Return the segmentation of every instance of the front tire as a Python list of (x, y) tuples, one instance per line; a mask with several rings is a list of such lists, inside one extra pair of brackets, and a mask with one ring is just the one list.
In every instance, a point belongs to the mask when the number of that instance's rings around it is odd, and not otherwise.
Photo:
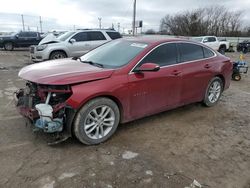
[(8, 42), (4, 43), (4, 49), (8, 51), (12, 51), (14, 48), (14, 46), (12, 42)]
[(68, 56), (62, 51), (55, 51), (53, 52), (52, 52), (49, 59), (53, 60), (56, 59), (60, 59), (65, 58)]
[(241, 75), (238, 73), (236, 73), (232, 75), (232, 79), (236, 81), (240, 81), (241, 79)]
[(206, 105), (204, 106), (210, 107), (216, 105), (220, 98), (223, 91), (223, 83), (221, 79), (222, 78), (216, 77), (214, 77), (209, 83), (207, 87), (205, 96), (203, 102)]
[(107, 140), (113, 135), (117, 128), (120, 121), (120, 112), (118, 107), (115, 102), (108, 98), (101, 97), (103, 98), (97, 98), (90, 101), (85, 104), (80, 110), (77, 114), (74, 123), (74, 133), (77, 139), (81, 142), (88, 145), (92, 145), (99, 144)]

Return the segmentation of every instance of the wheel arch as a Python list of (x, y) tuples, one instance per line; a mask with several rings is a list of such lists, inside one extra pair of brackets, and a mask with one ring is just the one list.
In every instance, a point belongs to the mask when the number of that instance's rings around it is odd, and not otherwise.
[(50, 58), (52, 53), (59, 51), (59, 52), (63, 52), (66, 56), (67, 57), (69, 57), (66, 51), (62, 49), (53, 49), (49, 54), (49, 58)]
[(10, 40), (7, 40), (3, 42), (3, 46), (7, 43), (12, 43), (13, 45), (13, 47), (17, 47), (17, 45), (14, 41)]
[(226, 49), (226, 44), (221, 44), (219, 47), (219, 49), (224, 48)]
[(78, 113), (84, 105), (88, 102), (97, 98), (106, 98), (110, 99), (115, 102), (115, 103), (118, 107), (120, 114), (120, 121), (119, 123), (123, 122), (124, 114), (123, 106), (120, 100), (116, 97), (112, 95), (104, 94), (103, 95), (99, 95), (93, 96), (84, 101), (75, 112), (74, 115), (74, 116), (70, 124), (66, 125), (71, 127), (66, 127), (68, 128), (66, 129), (71, 131), (70, 134), (73, 135), (74, 123), (76, 117)]
[(218, 74), (216, 75), (215, 76), (215, 77), (219, 77), (222, 81), (223, 85), (223, 91), (225, 87), (225, 78), (222, 74)]

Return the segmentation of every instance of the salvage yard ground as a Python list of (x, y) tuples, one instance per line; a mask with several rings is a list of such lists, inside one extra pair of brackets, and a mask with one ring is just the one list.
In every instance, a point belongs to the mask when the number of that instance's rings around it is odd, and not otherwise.
[[(217, 106), (210, 108), (206, 108), (199, 104), (190, 105), (119, 126), (118, 130), (111, 139), (104, 143), (96, 146), (87, 146), (80, 144), (77, 140), (72, 138), (61, 144), (54, 146), (49, 146), (45, 143), (48, 138), (46, 134), (38, 133), (33, 133), (31, 128), (27, 126), (24, 119), (16, 112), (13, 102), (13, 92), (18, 88), (24, 86), (24, 81), (18, 78), (18, 71), (24, 66), (30, 64), (28, 51), (22, 49), (12, 52), (0, 51), (0, 187), (39, 187), (37, 188), (86, 187), (108, 188), (115, 187), (146, 187), (183, 188), (190, 185), (195, 179), (205, 187), (218, 188), (250, 188), (250, 78), (249, 74), (243, 77), (242, 81), (238, 82), (232, 81), (230, 89), (225, 92)], [(239, 57), (239, 53), (225, 54), (235, 60)], [(248, 53), (246, 61), (250, 62), (250, 57)]]

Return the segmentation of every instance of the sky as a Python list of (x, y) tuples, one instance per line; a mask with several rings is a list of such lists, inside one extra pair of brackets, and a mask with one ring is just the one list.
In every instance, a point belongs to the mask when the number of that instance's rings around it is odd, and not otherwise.
[[(120, 22), (120, 32), (126, 31), (131, 28), (133, 7), (134, 0), (0, 0), (0, 31), (16, 31), (22, 29), (21, 13), (24, 15), (25, 30), (40, 30), (39, 17), (41, 15), (43, 31), (62, 30), (72, 30), (75, 28), (99, 28), (99, 23), (98, 18), (101, 18), (102, 26), (104, 28), (108, 28), (114, 25), (116, 31)], [(243, 25), (250, 25), (250, 0), (225, 0), (221, 1), (215, 0), (143, 0), (137, 0), (137, 11), (136, 20), (143, 20), (143, 30), (152, 29), (157, 30), (159, 29), (160, 21), (166, 14), (173, 14), (202, 7), (222, 5), (232, 11), (237, 11), (241, 10), (244, 11), (242, 19), (244, 21)]]

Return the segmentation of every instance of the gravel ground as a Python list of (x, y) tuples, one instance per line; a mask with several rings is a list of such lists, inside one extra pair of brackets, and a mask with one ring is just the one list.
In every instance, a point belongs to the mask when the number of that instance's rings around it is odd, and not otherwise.
[[(110, 188), (115, 187), (147, 187), (182, 188), (190, 186), (194, 179), (205, 187), (220, 188), (250, 188), (250, 79), (249, 74), (244, 76), (240, 82), (231, 81), (231, 87), (223, 95), (217, 106), (208, 109), (199, 104), (193, 104), (119, 126), (115, 135), (105, 143), (95, 146), (86, 146), (79, 143), (76, 139), (72, 138), (61, 144), (52, 147), (46, 144), (47, 134), (34, 133), (21, 116), (15, 110), (12, 94), (17, 88), (24, 86), (24, 81), (18, 78), (18, 71), (24, 66), (31, 63), (29, 59), (29, 54), (25, 49), (11, 52), (0, 51), (0, 187), (39, 187), (43, 188), (84, 187)], [(239, 53), (225, 54), (235, 60), (239, 57)], [(250, 55), (247, 55), (247, 61), (250, 62)]]

